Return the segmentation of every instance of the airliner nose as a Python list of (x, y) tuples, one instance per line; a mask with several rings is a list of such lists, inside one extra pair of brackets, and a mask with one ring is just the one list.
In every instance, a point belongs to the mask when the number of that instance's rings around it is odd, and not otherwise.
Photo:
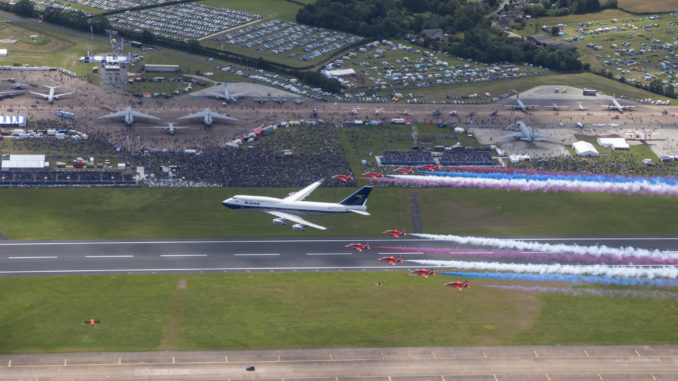
[(232, 198), (231, 198), (224, 200), (222, 203), (222, 205), (226, 206), (227, 207), (228, 207), (230, 202), (231, 202)]

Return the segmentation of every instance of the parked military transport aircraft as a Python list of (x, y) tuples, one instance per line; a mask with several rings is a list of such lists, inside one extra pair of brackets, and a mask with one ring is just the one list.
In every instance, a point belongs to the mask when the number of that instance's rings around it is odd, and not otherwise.
[(107, 115), (101, 116), (97, 119), (115, 118), (122, 117), (124, 122), (127, 126), (131, 126), (135, 121), (135, 117), (140, 118), (145, 118), (149, 119), (160, 120), (159, 118), (151, 115), (136, 111), (134, 111), (131, 107), (127, 107), (126, 109), (116, 112)]
[(520, 110), (526, 113), (530, 109), (535, 109), (539, 107), (538, 105), (525, 105), (522, 101), (519, 96), (519, 93), (516, 93), (516, 104), (514, 105), (504, 105), (504, 107), (510, 108), (515, 110), (516, 109)]
[(212, 111), (208, 108), (205, 108), (203, 111), (188, 115), (178, 118), (178, 120), (201, 118), (202, 123), (206, 126), (211, 126), (215, 119), (238, 121), (238, 119), (229, 116), (229, 115), (217, 113)]
[(218, 99), (221, 99), (227, 102), (236, 102), (238, 98), (239, 97), (246, 94), (246, 92), (234, 94), (231, 94), (228, 90), (228, 88), (226, 82), (224, 82), (224, 89), (223, 93), (209, 92), (208, 94)]
[(613, 96), (611, 100), (613, 104), (609, 105), (604, 105), (600, 106), (603, 108), (607, 108), (609, 110), (615, 110), (621, 113), (622, 113), (626, 110), (631, 110), (636, 107), (635, 106), (625, 105), (621, 105), (618, 101), (614, 95)]
[(549, 135), (540, 133), (537, 130), (527, 126), (521, 121), (517, 121), (517, 122), (506, 127), (511, 127), (517, 125), (519, 129), (517, 132), (502, 136), (500, 139), (517, 138), (517, 139), (530, 142), (551, 139), (554, 137)]
[(232, 209), (258, 211), (277, 217), (273, 219), (273, 225), (284, 225), (286, 221), (294, 222), (292, 229), (296, 231), (305, 230), (306, 226), (325, 231), (328, 228), (309, 222), (299, 216), (306, 214), (321, 214), (354, 213), (365, 215), (370, 215), (366, 210), (366, 200), (372, 190), (372, 186), (365, 186), (338, 203), (302, 201), (307, 197), (318, 187), (322, 184), (322, 179), (282, 199), (264, 196), (236, 195), (222, 202), (224, 206)]

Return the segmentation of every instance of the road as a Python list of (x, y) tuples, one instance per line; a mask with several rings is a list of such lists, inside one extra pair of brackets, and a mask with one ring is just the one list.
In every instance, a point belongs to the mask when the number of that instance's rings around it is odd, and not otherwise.
[[(589, 345), (585, 346), (529, 346), (443, 347), (304, 349), (249, 351), (154, 352), (45, 354), (33, 355), (0, 355), (0, 380), (89, 380), (98, 379), (133, 380), (297, 380), (378, 380), (382, 381), (477, 380), (497, 381), (554, 380), (676, 380), (678, 376), (678, 345), (635, 345), (601, 346)], [(255, 371), (245, 371), (247, 366), (255, 366)]]
[[(310, 239), (255, 239), (163, 240), (89, 241), (5, 241), (0, 243), (0, 275), (50, 275), (73, 274), (140, 273), (167, 273), (295, 271), (343, 271), (386, 270), (418, 268), (422, 266), (406, 262), (411, 259), (451, 259), (447, 254), (430, 254), (417, 251), (416, 247), (460, 247), (449, 242), (409, 238), (401, 239), (355, 237), (351, 238)], [(522, 239), (553, 243), (575, 243), (581, 245), (603, 244), (612, 247), (629, 246), (652, 249), (678, 250), (678, 237), (654, 238), (617, 238), (591, 237), (569, 238), (537, 238), (523, 237)], [(407, 261), (398, 267), (377, 261), (379, 257), (401, 255)], [(345, 247), (347, 243), (368, 241), (373, 249), (361, 252)], [(406, 250), (394, 249), (399, 247), (416, 248)]]

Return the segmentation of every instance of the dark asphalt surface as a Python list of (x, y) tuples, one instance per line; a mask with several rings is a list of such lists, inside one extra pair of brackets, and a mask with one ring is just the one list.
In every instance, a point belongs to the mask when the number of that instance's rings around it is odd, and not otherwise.
[[(218, 239), (196, 240), (136, 240), (100, 241), (0, 241), (0, 275), (43, 275), (129, 273), (169, 273), (303, 271), (368, 271), (419, 268), (423, 266), (406, 262), (412, 259), (452, 259), (449, 255), (424, 253), (415, 249), (425, 247), (462, 247), (450, 242), (411, 238), (374, 237), (370, 238), (289, 239)], [(630, 246), (641, 248), (678, 251), (678, 237), (654, 238), (534, 238), (524, 237), (520, 239), (557, 243), (563, 243), (583, 245), (606, 245), (612, 247)], [(376, 259), (393, 255), (402, 255), (405, 263), (392, 266)], [(356, 242), (369, 242), (372, 248), (362, 252), (344, 246)], [(410, 249), (395, 249), (405, 247)]]

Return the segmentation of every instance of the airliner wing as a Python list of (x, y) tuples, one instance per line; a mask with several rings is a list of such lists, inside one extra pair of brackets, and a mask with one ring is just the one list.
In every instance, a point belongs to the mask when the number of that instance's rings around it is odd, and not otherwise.
[(213, 118), (228, 120), (234, 121), (238, 121), (238, 119), (231, 117), (227, 115), (218, 113), (216, 112), (212, 112), (211, 114)]
[(68, 92), (70, 93), (55, 94), (54, 97), (55, 99), (59, 99), (60, 97), (76, 93), (74, 92)]
[(322, 180), (310, 184), (309, 186), (308, 186), (297, 192), (293, 193), (287, 197), (286, 197), (282, 200), (289, 201), (301, 201), (303, 200), (314, 191), (317, 187), (321, 185), (322, 181)]
[(327, 228), (310, 222), (298, 216), (282, 212), (276, 211), (267, 211), (265, 212), (276, 217), (291, 221), (299, 224), (321, 230), (326, 230)]
[(47, 98), (48, 96), (47, 94), (37, 93), (38, 92), (29, 91), (30, 93), (41, 96)]
[(160, 120), (160, 118), (144, 113), (136, 111), (132, 111), (132, 115), (135, 117), (140, 117), (147, 118), (151, 119)]
[(122, 111), (116, 112), (106, 115), (98, 117), (98, 119), (111, 118), (119, 117), (123, 117), (125, 115), (125, 111), (124, 110)]
[(180, 120), (195, 118), (203, 118), (204, 114), (204, 112), (197, 112), (199, 113), (190, 114), (176, 119)]

